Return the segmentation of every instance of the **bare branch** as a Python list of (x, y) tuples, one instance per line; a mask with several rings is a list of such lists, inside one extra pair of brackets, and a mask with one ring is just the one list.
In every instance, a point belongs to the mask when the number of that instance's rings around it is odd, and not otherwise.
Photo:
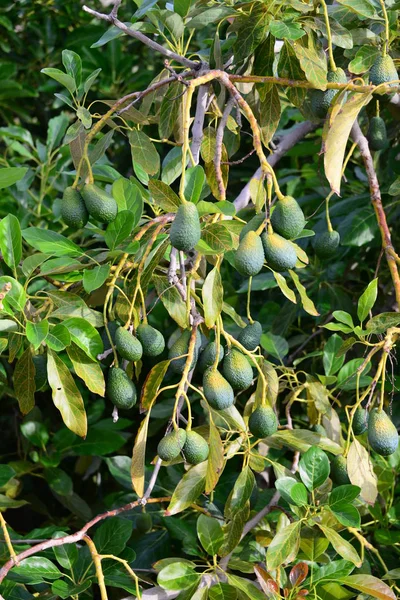
[(230, 114), (232, 110), (236, 103), (234, 98), (232, 96), (227, 102), (221, 119), (220, 120), (216, 133), (216, 143), (214, 160), (215, 174), (219, 192), (220, 200), (226, 200), (226, 193), (221, 167), (222, 148), (224, 131)]
[(199, 163), (200, 151), (203, 134), (204, 121), (208, 103), (208, 85), (201, 85), (198, 91), (196, 109), (192, 130), (192, 139), (191, 150), (195, 166)]

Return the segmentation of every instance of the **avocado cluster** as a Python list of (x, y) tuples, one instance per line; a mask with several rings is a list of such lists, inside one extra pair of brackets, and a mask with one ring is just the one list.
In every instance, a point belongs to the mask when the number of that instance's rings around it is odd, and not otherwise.
[(186, 430), (179, 428), (169, 433), (162, 438), (157, 447), (157, 452), (160, 459), (165, 462), (170, 462), (178, 458), (182, 454), (185, 460), (188, 464), (195, 465), (207, 460), (209, 453), (209, 447), (207, 441), (198, 433), (190, 429)]
[(118, 207), (114, 198), (104, 190), (92, 183), (83, 185), (81, 192), (71, 186), (67, 187), (64, 191), (61, 208), (61, 216), (66, 225), (72, 228), (79, 229), (85, 226), (90, 217), (98, 222), (108, 224), (115, 220), (118, 211)]

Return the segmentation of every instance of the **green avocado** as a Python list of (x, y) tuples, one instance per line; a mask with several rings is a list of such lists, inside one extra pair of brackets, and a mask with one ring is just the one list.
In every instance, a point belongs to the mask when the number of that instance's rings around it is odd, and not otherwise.
[(146, 356), (155, 357), (161, 354), (165, 347), (165, 341), (163, 335), (156, 329), (146, 323), (143, 323), (138, 326), (136, 333), (138, 338), (142, 345), (143, 349), (143, 354)]
[[(338, 92), (338, 90), (333, 89), (329, 89), (324, 91), (320, 90), (313, 90), (310, 97), (311, 103), (311, 110), (314, 116), (321, 119), (325, 119), (330, 106), (333, 99)], [(347, 78), (345, 73), (342, 68), (337, 68), (336, 71), (329, 71), (327, 75), (327, 81), (330, 83), (347, 83)]]
[(122, 409), (129, 409), (133, 407), (136, 402), (137, 394), (135, 385), (123, 369), (114, 367), (109, 370), (107, 384), (106, 395), (117, 408)]
[(195, 465), (207, 460), (209, 453), (209, 447), (207, 442), (201, 435), (196, 432), (191, 430), (187, 432), (186, 439), (185, 443), (183, 447), (183, 454), (186, 462), (190, 464)]
[(293, 239), (297, 237), (305, 227), (305, 220), (304, 213), (295, 199), (290, 196), (286, 196), (277, 202), (271, 216), (271, 223), (274, 231), (276, 232), (286, 239)]
[(141, 344), (139, 340), (126, 329), (123, 327), (119, 327), (116, 332), (115, 337), (115, 342), (116, 348), (121, 357), (127, 360), (136, 362), (141, 359), (143, 353), (143, 349)]
[(278, 272), (294, 268), (297, 261), (297, 254), (294, 245), (289, 241), (275, 233), (263, 233), (261, 237), (264, 249), (265, 258), (269, 267)]
[[(169, 350), (168, 356), (169, 360), (173, 359), (170, 365), (172, 371), (179, 374), (182, 374), (184, 370), (187, 358), (188, 349), (191, 336), (192, 330), (184, 330), (179, 337), (173, 344)], [(201, 333), (197, 330), (194, 354), (191, 366), (191, 370), (197, 362), (198, 355), (201, 344)], [(176, 358), (181, 356), (183, 358)]]
[(263, 212), (253, 216), (243, 227), (240, 233), (239, 237), (239, 241), (243, 241), (242, 240), (249, 231), (257, 231), (265, 219), (265, 212)]
[(82, 195), (88, 212), (91, 217), (96, 220), (103, 223), (110, 223), (115, 220), (118, 210), (117, 204), (114, 198), (104, 190), (93, 184), (86, 184), (82, 189)]
[(278, 420), (276, 414), (271, 406), (266, 405), (257, 407), (252, 413), (249, 418), (248, 425), (250, 431), (256, 438), (261, 439), (269, 436), (276, 432), (278, 428)]
[(175, 430), (165, 436), (159, 443), (157, 448), (157, 452), (160, 459), (166, 462), (170, 462), (178, 457), (184, 446), (186, 439), (186, 431), (180, 427), (178, 430)]
[(324, 259), (333, 258), (335, 255), (340, 242), (340, 234), (336, 231), (326, 231), (315, 236), (314, 244), (313, 244), (315, 253), (319, 258)]
[(264, 263), (264, 254), (262, 242), (260, 237), (255, 231), (249, 231), (242, 239), (239, 244), (239, 246), (235, 254), (235, 267), (240, 274), (247, 277), (254, 276), (260, 272)]
[(235, 348), (231, 348), (225, 355), (223, 362), (222, 372), (224, 377), (230, 384), (234, 390), (245, 390), (252, 384), (253, 376), (252, 368), (244, 354)]
[(209, 367), (205, 372), (203, 376), (203, 390), (206, 398), (211, 407), (217, 410), (222, 410), (231, 406), (234, 402), (234, 393), (232, 387), (228, 382), (219, 372), (212, 367)]
[[(374, 85), (379, 85), (387, 82), (394, 81), (399, 79), (398, 75), (393, 59), (388, 55), (385, 56), (379, 55), (375, 60), (370, 70), (369, 75), (370, 82)], [(399, 83), (392, 83), (390, 87), (396, 87)]]
[(262, 332), (262, 326), (258, 321), (254, 321), (241, 330), (238, 336), (238, 341), (245, 349), (249, 351), (253, 351), (259, 346), (261, 338)]
[(69, 186), (64, 190), (61, 208), (61, 216), (65, 224), (69, 227), (79, 229), (84, 227), (88, 221), (89, 216), (83, 199), (79, 191)]
[[(216, 356), (217, 348), (216, 342), (214, 341), (208, 343), (201, 352), (199, 358), (198, 362), (197, 367), (200, 373), (204, 373), (206, 369), (210, 367), (214, 364)], [(220, 345), (220, 349), (218, 363), (220, 363), (224, 355), (224, 349), (222, 345)]]
[(139, 532), (144, 534), (149, 532), (151, 531), (153, 526), (153, 522), (151, 514), (146, 512), (142, 512), (144, 513), (139, 514), (136, 519), (136, 528)]
[(330, 464), (330, 476), (333, 481), (338, 485), (342, 485), (351, 484), (350, 480), (348, 476), (347, 467), (347, 463), (346, 458), (342, 455), (336, 455), (331, 459)]
[(355, 413), (353, 420), (352, 427), (354, 435), (358, 436), (363, 434), (368, 428), (369, 415), (368, 411), (364, 408), (358, 407)]
[(396, 428), (392, 421), (385, 411), (373, 408), (370, 413), (368, 423), (368, 440), (371, 447), (376, 453), (382, 456), (388, 456), (392, 454), (396, 451), (398, 444), (399, 436)]
[(370, 121), (368, 130), (367, 137), (369, 144), (370, 149), (374, 151), (384, 149), (387, 145), (387, 134), (385, 121), (381, 117), (375, 116)]
[(201, 231), (198, 211), (196, 205), (190, 202), (185, 202), (184, 204), (180, 205), (178, 209), (170, 230), (170, 240), (173, 247), (181, 251), (187, 252), (193, 249), (201, 238)]

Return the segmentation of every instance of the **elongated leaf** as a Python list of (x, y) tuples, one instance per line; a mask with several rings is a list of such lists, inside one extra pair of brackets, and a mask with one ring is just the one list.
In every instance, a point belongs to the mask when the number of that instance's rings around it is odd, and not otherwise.
[(203, 547), (209, 555), (213, 555), (217, 554), (223, 540), (223, 531), (220, 522), (215, 518), (209, 517), (205, 515), (200, 515), (197, 521), (197, 535)]
[(320, 316), (312, 300), (308, 297), (306, 289), (300, 281), (298, 276), (296, 272), (289, 270), (289, 272), (296, 287), (300, 295), (300, 296), (304, 310), (309, 314), (313, 316)]
[(170, 360), (166, 360), (156, 364), (150, 371), (147, 376), (142, 388), (140, 402), (142, 410), (148, 410), (151, 406), (154, 400), (170, 364)]
[(21, 259), (22, 253), (22, 239), (20, 225), (18, 219), (13, 214), (9, 214), (0, 221), (0, 248), (4, 262), (11, 268), (15, 270)]
[(72, 318), (66, 319), (63, 324), (68, 330), (73, 341), (87, 354), (94, 359), (103, 351), (103, 343), (100, 335), (93, 325), (83, 318), (73, 317)]
[(134, 214), (129, 209), (118, 213), (114, 221), (108, 225), (105, 234), (105, 240), (108, 247), (113, 250), (128, 238), (134, 226), (135, 220)]
[(55, 405), (61, 413), (65, 425), (73, 432), (82, 437), (86, 437), (87, 431), (87, 419), (84, 404), (80, 393), (69, 370), (60, 358), (51, 350), (48, 351), (47, 370), (49, 384), (52, 390), (53, 401)]
[(72, 95), (76, 90), (76, 86), (74, 78), (58, 69), (54, 68), (45, 68), (40, 71), (43, 73), (54, 79), (62, 85), (67, 88)]
[[(224, 449), (218, 429), (213, 422), (210, 422), (209, 437), (209, 447), (210, 449), (207, 463), (204, 463), (207, 465), (205, 489), (206, 493), (210, 493), (215, 487), (222, 473), (224, 462)], [(229, 407), (233, 409), (234, 407)]]
[(84, 381), (89, 390), (98, 395), (104, 397), (105, 391), (105, 381), (103, 372), (98, 362), (88, 357), (86, 353), (75, 344), (71, 344), (67, 349), (68, 355), (73, 365), (75, 373)]
[(27, 348), (17, 362), (14, 372), (14, 391), (19, 404), (20, 411), (24, 414), (30, 413), (35, 404), (35, 400), (34, 396), (35, 392), (35, 369), (30, 348)]
[(234, 486), (225, 508), (225, 516), (228, 518), (232, 518), (235, 512), (243, 508), (246, 503), (250, 498), (255, 484), (255, 479), (252, 471), (247, 465), (239, 475)]
[(322, 525), (318, 523), (318, 526), (332, 545), (336, 552), (346, 560), (351, 561), (357, 567), (361, 566), (362, 562), (355, 548), (336, 531), (328, 527)]
[(22, 231), (22, 236), (28, 244), (39, 251), (57, 256), (62, 256), (66, 255), (73, 256), (78, 256), (83, 254), (84, 252), (73, 242), (59, 233), (49, 230), (42, 229), (34, 227), (31, 227)]
[(160, 165), (160, 158), (153, 143), (151, 141), (149, 137), (142, 131), (133, 128), (129, 135), (129, 139), (131, 147), (132, 158), (133, 162), (139, 165), (144, 171), (150, 175), (154, 175), (158, 172)]
[(291, 290), (287, 284), (286, 280), (283, 275), (277, 272), (273, 271), (273, 275), (280, 289), (285, 296), (287, 298), (292, 302), (296, 304), (297, 303), (296, 296), (293, 290)]
[(26, 334), (29, 341), (34, 347), (36, 351), (41, 344), (46, 338), (49, 330), (49, 324), (47, 320), (43, 320), (38, 322), (34, 322), (28, 321), (26, 324)]
[(141, 423), (134, 444), (132, 456), (131, 471), (131, 476), (133, 488), (140, 499), (144, 495), (145, 475), (145, 457), (147, 437), (150, 414), (150, 409)]
[(167, 212), (176, 212), (179, 207), (181, 203), (180, 199), (177, 195), (171, 188), (171, 187), (162, 181), (151, 179), (149, 182), (149, 190), (151, 194), (153, 200), (155, 204), (159, 206)]
[(348, 576), (342, 580), (344, 584), (349, 586), (363, 593), (379, 599), (380, 600), (396, 600), (396, 596), (391, 588), (386, 584), (374, 576), (367, 574), (363, 574), (361, 575), (352, 575)]
[(86, 292), (89, 293), (101, 287), (107, 279), (109, 275), (110, 269), (110, 265), (106, 264), (97, 266), (90, 270), (86, 269), (83, 275), (83, 286)]
[(378, 481), (373, 469), (373, 466), (367, 449), (362, 446), (358, 440), (354, 439), (350, 446), (350, 447), (347, 459), (347, 466), (349, 478), (352, 484), (361, 488), (360, 495), (362, 499), (370, 505), (374, 505), (378, 494)]
[(365, 320), (375, 303), (377, 297), (378, 289), (378, 278), (376, 278), (370, 282), (365, 290), (359, 299), (358, 303), (357, 312), (358, 317), (361, 323)]
[(202, 294), (206, 326), (209, 328), (213, 327), (221, 313), (223, 302), (223, 290), (221, 276), (219, 271), (215, 266), (206, 277), (202, 290)]
[(169, 516), (180, 513), (181, 512), (195, 502), (201, 493), (204, 491), (206, 482), (207, 462), (205, 461), (191, 468), (182, 478), (175, 489), (169, 505), (165, 514)]
[(28, 170), (28, 168), (22, 167), (9, 167), (5, 168), (0, 168), (0, 189), (3, 189), (12, 185), (22, 179)]
[(329, 460), (325, 452), (316, 446), (311, 446), (302, 457), (299, 464), (299, 471), (301, 479), (310, 492), (323, 484), (329, 476), (330, 468)]
[(177, 289), (168, 282), (168, 278), (163, 276), (153, 275), (153, 279), (157, 292), (158, 296), (168, 312), (172, 319), (174, 319), (179, 326), (183, 329), (187, 329), (189, 326), (189, 321), (187, 308), (185, 303)]
[(282, 564), (290, 562), (296, 558), (299, 549), (300, 539), (301, 522), (297, 521), (280, 530), (273, 539), (267, 550), (267, 569), (272, 570), (281, 566)]

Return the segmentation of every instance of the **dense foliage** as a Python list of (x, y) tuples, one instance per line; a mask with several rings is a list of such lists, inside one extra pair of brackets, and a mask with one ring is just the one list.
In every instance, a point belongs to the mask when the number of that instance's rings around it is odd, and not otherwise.
[(0, 112), (5, 125), (0, 128), (0, 374), (1, 422), (0, 506), (1, 594), (6, 600), (38, 598), (148, 597), (204, 600), (321, 599), (395, 600), (399, 592), (400, 490), (396, 475), (399, 469), (400, 379), (395, 353), (400, 330), (399, 222), (400, 171), (397, 147), (399, 124), (397, 3), (381, 0), (218, 2), (199, 0), (102, 2), (83, 8), (79, 2), (7, 1), (0, 19)]

